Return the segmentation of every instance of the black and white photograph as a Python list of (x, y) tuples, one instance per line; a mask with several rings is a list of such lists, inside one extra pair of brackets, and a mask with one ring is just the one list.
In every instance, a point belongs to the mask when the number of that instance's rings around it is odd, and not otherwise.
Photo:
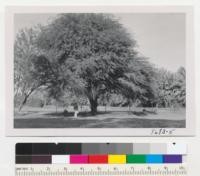
[(185, 14), (124, 14), (76, 13), (65, 13), (63, 14), (15, 14), (14, 70), (14, 84), (15, 128), (47, 128), (51, 127), (58, 128), (70, 128), (74, 127), (83, 128), (104, 128), (108, 127), (115, 128), (124, 128), (128, 127), (135, 128), (168, 127), (185, 128), (186, 88), (185, 47)]
[(54, 129), (59, 128), (64, 129), (68, 128), (85, 129), (127, 128), (148, 129), (158, 128), (185, 129), (187, 124), (186, 111), (187, 107), (186, 96), (187, 55), (187, 14), (182, 12), (131, 12), (68, 12), (24, 13), (13, 13), (13, 129)]

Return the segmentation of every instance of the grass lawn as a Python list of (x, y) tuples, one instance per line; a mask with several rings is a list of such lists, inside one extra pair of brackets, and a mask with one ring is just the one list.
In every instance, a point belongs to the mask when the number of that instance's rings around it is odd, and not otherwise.
[(58, 110), (57, 113), (51, 109), (39, 109), (27, 108), (19, 113), (15, 112), (14, 127), (17, 128), (185, 128), (186, 124), (185, 115), (185, 110), (183, 109), (178, 110), (174, 111), (167, 109), (159, 109), (156, 113), (152, 111), (141, 111), (141, 109), (136, 111), (127, 111), (127, 109), (119, 109), (114, 111), (113, 109), (109, 109), (105, 113), (101, 108), (96, 116), (91, 116), (89, 112), (80, 112), (78, 118), (73, 118), (73, 112), (63, 113), (63, 110)]

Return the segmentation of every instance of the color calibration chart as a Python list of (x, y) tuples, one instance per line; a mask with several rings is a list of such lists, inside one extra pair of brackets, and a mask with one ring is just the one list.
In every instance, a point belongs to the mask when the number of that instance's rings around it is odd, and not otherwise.
[(183, 176), (187, 175), (186, 168), (186, 164), (187, 148), (186, 144), (180, 143), (57, 143), (59, 144), (51, 143), (18, 143), (16, 146), (16, 166), (15, 170), (16, 176), (89, 176), (124, 176), (128, 175), (139, 176), (177, 176), (181, 175)]

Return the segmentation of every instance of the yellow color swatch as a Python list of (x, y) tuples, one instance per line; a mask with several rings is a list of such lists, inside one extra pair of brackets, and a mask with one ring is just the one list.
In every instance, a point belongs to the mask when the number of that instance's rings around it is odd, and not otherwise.
[(126, 155), (108, 155), (108, 164), (126, 164)]

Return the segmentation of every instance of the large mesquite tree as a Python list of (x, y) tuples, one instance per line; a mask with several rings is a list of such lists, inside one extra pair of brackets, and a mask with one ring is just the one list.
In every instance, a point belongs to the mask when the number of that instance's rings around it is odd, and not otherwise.
[(142, 62), (135, 51), (135, 42), (119, 22), (109, 15), (101, 14), (61, 14), (50, 24), (44, 27), (38, 38), (38, 46), (45, 54), (39, 57), (34, 62), (37, 70), (35, 77), (39, 80), (45, 79), (49, 88), (55, 88), (57, 84), (60, 89), (70, 91), (75, 94), (81, 94), (88, 98), (90, 105), (92, 114), (96, 114), (97, 110), (98, 102), (99, 97), (107, 92), (110, 93), (116, 92), (125, 93), (132, 98), (138, 93), (143, 94), (148, 93), (150, 79), (148, 79), (148, 69), (142, 72), (141, 65), (143, 69), (148, 65), (148, 68), (152, 67), (148, 64), (139, 64)]

